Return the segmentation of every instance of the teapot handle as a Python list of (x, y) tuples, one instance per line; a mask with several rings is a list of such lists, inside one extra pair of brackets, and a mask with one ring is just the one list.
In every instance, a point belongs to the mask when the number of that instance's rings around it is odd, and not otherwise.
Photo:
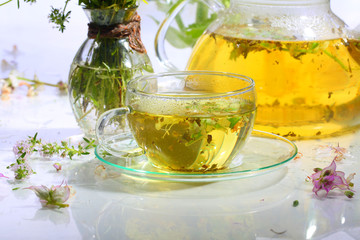
[[(155, 39), (155, 49), (156, 55), (160, 62), (167, 71), (178, 71), (177, 67), (172, 64), (169, 60), (166, 53), (164, 45), (165, 37), (169, 27), (176, 16), (191, 0), (178, 0), (169, 10), (165, 18), (161, 24), (156, 34)], [(220, 2), (216, 0), (201, 0), (211, 9), (215, 12), (225, 9), (225, 6)]]

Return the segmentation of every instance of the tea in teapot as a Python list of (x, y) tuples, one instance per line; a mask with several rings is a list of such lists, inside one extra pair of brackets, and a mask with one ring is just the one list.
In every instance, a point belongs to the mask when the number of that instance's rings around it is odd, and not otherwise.
[[(213, 70), (238, 73), (252, 77), (255, 81), (258, 98), (257, 115), (254, 128), (270, 132), (294, 139), (313, 138), (336, 135), (355, 128), (360, 125), (360, 44), (358, 40), (347, 38), (343, 22), (331, 12), (329, 0), (232, 0), (230, 8), (224, 10), (199, 39), (194, 47), (187, 66), (187, 70)], [(220, 88), (223, 86), (219, 85), (213, 87)]]
[(209, 32), (202, 37), (196, 46), (191, 57), (187, 69), (192, 70), (205, 69), (240, 73), (251, 76), (255, 79), (258, 95), (258, 109), (255, 128), (289, 137), (302, 138), (302, 137), (328, 135), (341, 131), (348, 127), (359, 123), (360, 103), (360, 98), (358, 93), (360, 76), (360, 56), (354, 56), (360, 53), (350, 49), (358, 49), (355, 42), (347, 42), (341, 39), (318, 41), (300, 41), (296, 42), (288, 41), (252, 40), (228, 37), (218, 34)]

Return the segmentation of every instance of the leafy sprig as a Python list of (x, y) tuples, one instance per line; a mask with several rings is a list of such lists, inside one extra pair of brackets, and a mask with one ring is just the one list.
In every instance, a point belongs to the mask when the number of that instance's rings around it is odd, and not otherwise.
[(15, 174), (15, 178), (20, 180), (26, 178), (35, 173), (31, 167), (29, 163), (29, 158), (34, 152), (39, 153), (42, 157), (46, 158), (50, 158), (57, 155), (63, 158), (68, 157), (71, 159), (75, 156), (89, 155), (89, 149), (94, 148), (96, 145), (94, 139), (83, 138), (84, 142), (79, 143), (76, 147), (72, 145), (65, 141), (63, 141), (59, 144), (55, 142), (53, 143), (45, 143), (37, 137), (38, 133), (37, 133), (32, 137), (29, 136), (27, 140), (21, 141), (16, 144), (13, 149), (16, 159), (15, 163), (10, 164), (7, 168), (13, 170)]
[(62, 32), (65, 30), (65, 23), (69, 22), (71, 11), (66, 11), (66, 9), (67, 5), (70, 0), (66, 0), (65, 3), (65, 5), (63, 9), (53, 8), (55, 7), (51, 6), (51, 12), (48, 16), (48, 17), (50, 20), (50, 22), (54, 23), (58, 29)]
[[(106, 0), (108, 1), (100, 0), (78, 0), (78, 5), (88, 9), (113, 9), (117, 11), (124, 8), (129, 8), (137, 6), (137, 0)], [(51, 10), (48, 16), (50, 22), (54, 23), (56, 28), (58, 28), (62, 33), (66, 28), (66, 23), (68, 23), (70, 18), (71, 12), (66, 9), (70, 0), (65, 0), (64, 7), (62, 8), (56, 8), (51, 5)], [(26, 3), (36, 3), (36, 0), (22, 0)], [(8, 0), (0, 4), (1, 6), (6, 4), (14, 0)], [(20, 0), (17, 0), (17, 5), (20, 9)], [(142, 0), (145, 2), (147, 0)]]

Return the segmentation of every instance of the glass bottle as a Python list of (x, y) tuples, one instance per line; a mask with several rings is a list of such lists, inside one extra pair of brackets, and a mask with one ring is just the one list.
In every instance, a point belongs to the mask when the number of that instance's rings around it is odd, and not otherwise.
[[(80, 127), (87, 137), (95, 137), (95, 127), (96, 121), (101, 114), (106, 111), (115, 108), (123, 106), (127, 82), (137, 76), (153, 72), (152, 66), (146, 51), (142, 52), (132, 48), (130, 41), (131, 36), (123, 36), (117, 37), (96, 35), (96, 31), (94, 36), (88, 37), (77, 52), (72, 63), (69, 75), (69, 95), (72, 108), (76, 119)], [(113, 9), (84, 9), (91, 23), (88, 25), (94, 24), (99, 28), (112, 28), (116, 25), (129, 28), (131, 23), (136, 13), (137, 8), (121, 9), (117, 11)], [(129, 130), (126, 128), (125, 119), (120, 119), (114, 123), (118, 125), (121, 132), (127, 134)]]

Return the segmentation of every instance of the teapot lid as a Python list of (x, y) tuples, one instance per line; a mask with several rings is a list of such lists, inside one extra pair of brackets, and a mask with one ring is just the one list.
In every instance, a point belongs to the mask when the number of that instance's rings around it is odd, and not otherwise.
[(230, 0), (233, 1), (238, 2), (255, 4), (268, 5), (309, 5), (325, 3), (330, 4), (330, 0)]

